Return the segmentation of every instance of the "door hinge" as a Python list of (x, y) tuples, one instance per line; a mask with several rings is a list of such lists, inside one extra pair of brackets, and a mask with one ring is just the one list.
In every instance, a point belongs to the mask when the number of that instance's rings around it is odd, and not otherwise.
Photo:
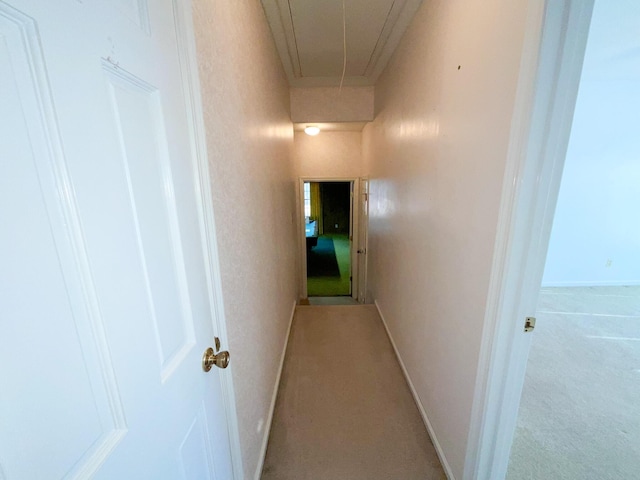
[(535, 317), (526, 317), (525, 321), (524, 330), (525, 332), (529, 332), (533, 331), (535, 327), (536, 319)]

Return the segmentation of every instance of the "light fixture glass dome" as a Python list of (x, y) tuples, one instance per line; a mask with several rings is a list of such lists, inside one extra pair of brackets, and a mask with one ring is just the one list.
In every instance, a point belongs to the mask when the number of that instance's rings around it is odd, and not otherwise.
[(304, 130), (307, 135), (314, 136), (318, 135), (320, 132), (320, 128), (316, 126), (306, 126)]

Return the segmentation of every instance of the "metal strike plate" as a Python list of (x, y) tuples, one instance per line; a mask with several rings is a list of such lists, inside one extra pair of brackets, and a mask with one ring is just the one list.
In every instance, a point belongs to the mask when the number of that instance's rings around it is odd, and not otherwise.
[(525, 332), (529, 332), (533, 331), (535, 327), (536, 319), (535, 317), (526, 317), (525, 322), (524, 330)]

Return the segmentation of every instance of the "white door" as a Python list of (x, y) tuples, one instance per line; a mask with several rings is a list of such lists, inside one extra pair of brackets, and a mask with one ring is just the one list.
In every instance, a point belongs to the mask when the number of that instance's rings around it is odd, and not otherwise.
[(354, 287), (354, 278), (357, 283), (357, 266), (354, 262), (356, 241), (354, 241), (354, 234), (357, 230), (354, 220), (356, 218), (355, 203), (354, 198), (356, 187), (355, 182), (349, 182), (349, 238), (349, 265), (350, 273), (349, 292), (349, 296), (355, 298), (357, 293)]
[(6, 480), (74, 478), (137, 479), (229, 479), (233, 478), (227, 421), (222, 405), (221, 376), (230, 373), (216, 368), (205, 374), (201, 367), (202, 354), (214, 339), (211, 297), (208, 291), (202, 215), (191, 127), (183, 43), (190, 33), (190, 16), (177, 20), (177, 13), (190, 14), (178, 0), (82, 0), (40, 1), (0, 1), (0, 478)]
[(358, 248), (357, 252), (358, 266), (358, 301), (363, 304), (366, 300), (366, 294), (367, 286), (366, 282), (367, 268), (368, 229), (369, 192), (369, 180), (363, 177), (360, 181), (360, 196), (358, 208), (359, 208)]

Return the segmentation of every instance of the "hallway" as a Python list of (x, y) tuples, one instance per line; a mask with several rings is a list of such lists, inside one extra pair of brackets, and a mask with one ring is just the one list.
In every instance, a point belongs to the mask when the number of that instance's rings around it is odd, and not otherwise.
[[(0, 408), (12, 428), (0, 422), (0, 478), (10, 480), (36, 478), (123, 478), (248, 480), (299, 478), (433, 478), (501, 480), (510, 445), (507, 421), (493, 421), (505, 412), (493, 383), (512, 377), (493, 373), (493, 366), (514, 367), (499, 351), (498, 327), (531, 314), (514, 299), (531, 281), (510, 264), (512, 258), (531, 259), (509, 249), (544, 244), (544, 229), (522, 217), (537, 194), (536, 172), (559, 169), (528, 166), (529, 149), (547, 151), (528, 128), (538, 124), (537, 77), (550, 77), (539, 90), (558, 97), (558, 111), (569, 112), (573, 96), (555, 76), (583, 58), (570, 47), (585, 42), (590, 0), (455, 2), (443, 0), (267, 0), (240, 2), (173, 0), (111, 2), (0, 0), (0, 88), (0, 116), (7, 141), (0, 142), (0, 215), (6, 220), (2, 244), (0, 299), (0, 384), (10, 395), (0, 396)], [(327, 277), (351, 290), (307, 298), (304, 182), (351, 182), (349, 219), (327, 221), (320, 234), (349, 234), (351, 269), (336, 261)], [(542, 236), (511, 242), (512, 221)], [(541, 121), (554, 148), (561, 149), (563, 129)], [(612, 272), (625, 261), (604, 253), (601, 264)], [(556, 46), (549, 65), (540, 62), (542, 45)], [(328, 306), (327, 302), (375, 302), (375, 306)], [(46, 369), (32, 361), (34, 352), (46, 352)], [(554, 199), (551, 181), (539, 198)], [(518, 326), (512, 337), (524, 343), (525, 332)], [(623, 171), (633, 189), (637, 177)], [(555, 96), (541, 103), (555, 109)]]
[(375, 306), (304, 306), (296, 308), (278, 394), (262, 479), (353, 479), (444, 479), (445, 475), (403, 375)]

